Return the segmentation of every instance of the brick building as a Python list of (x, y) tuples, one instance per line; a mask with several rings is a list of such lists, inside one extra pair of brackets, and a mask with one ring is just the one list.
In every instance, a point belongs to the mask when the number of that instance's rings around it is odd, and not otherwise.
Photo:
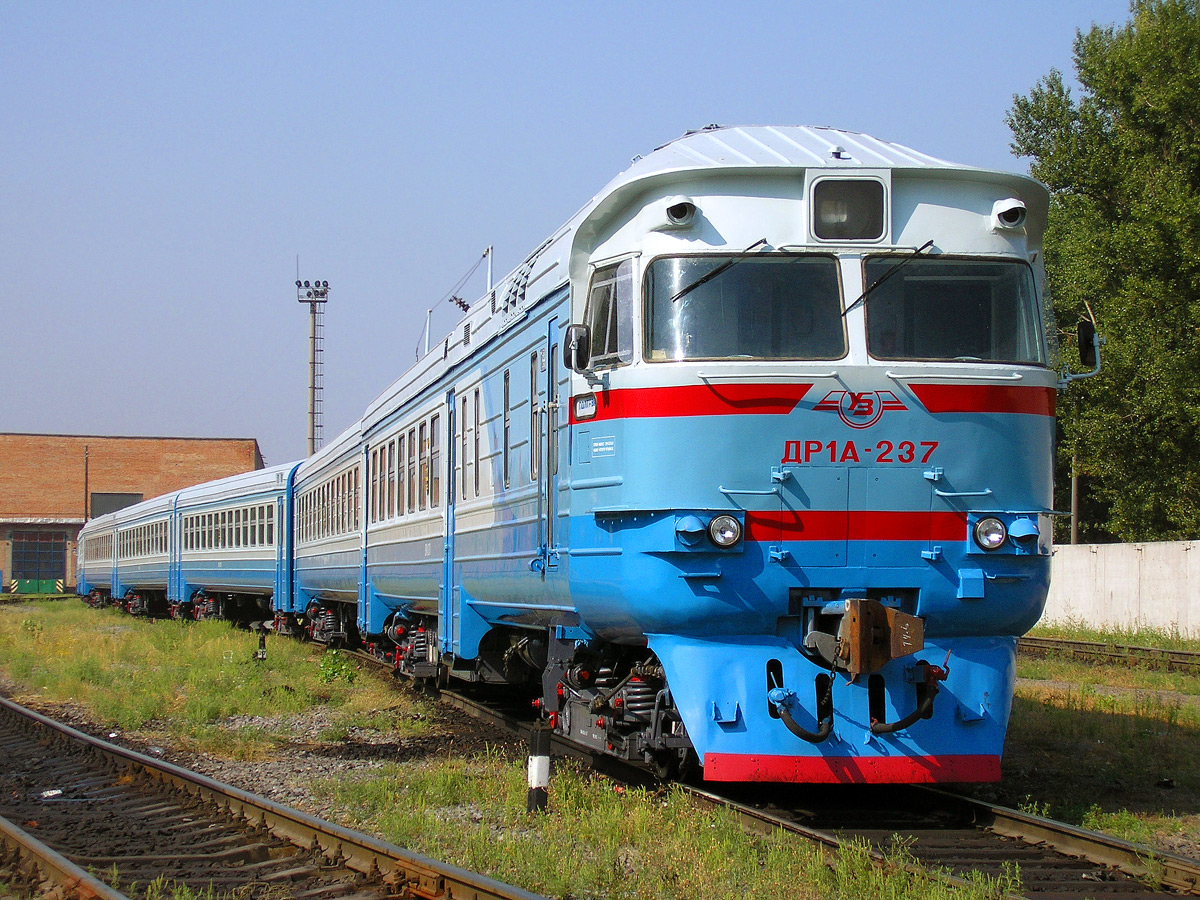
[(84, 521), (139, 501), (213, 479), (262, 468), (264, 462), (256, 439), (229, 439), (53, 435), (0, 433), (0, 585), (28, 592), (54, 591), (61, 580), (68, 589), (74, 583), (76, 539)]

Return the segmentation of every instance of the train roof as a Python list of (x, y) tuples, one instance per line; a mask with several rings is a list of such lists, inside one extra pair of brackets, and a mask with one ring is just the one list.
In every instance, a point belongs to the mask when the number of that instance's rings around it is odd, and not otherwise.
[(362, 419), (347, 430), (367, 434), (387, 421), (396, 404), (416, 396), (438, 380), (447, 369), (467, 359), (471, 353), (521, 320), (527, 309), (551, 291), (568, 282), (568, 273), (582, 265), (584, 253), (572, 251), (593, 236), (610, 216), (652, 184), (693, 179), (700, 175), (737, 171), (772, 171), (820, 168), (835, 170), (890, 170), (898, 172), (935, 171), (947, 178), (972, 178), (1008, 184), (1028, 197), (1031, 210), (1048, 206), (1048, 194), (1043, 185), (1028, 176), (1010, 172), (983, 169), (940, 159), (894, 142), (881, 140), (866, 134), (823, 126), (710, 126), (687, 133), (634, 160), (492, 290), (474, 303), (453, 330), (371, 402)]
[(297, 463), (292, 462), (243, 473), (185, 488), (178, 492), (180, 508), (191, 505), (214, 502), (226, 499), (233, 499), (250, 494), (277, 490), (282, 493), (286, 488), (288, 475)]

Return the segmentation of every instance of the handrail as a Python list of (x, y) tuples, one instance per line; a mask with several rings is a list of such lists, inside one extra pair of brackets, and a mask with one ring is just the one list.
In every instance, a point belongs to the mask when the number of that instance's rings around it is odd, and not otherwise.
[(708, 373), (700, 371), (696, 373), (697, 377), (702, 380), (721, 380), (758, 379), (768, 383), (772, 380), (786, 379), (791, 380), (798, 380), (818, 378), (834, 378), (838, 377), (837, 369), (830, 372), (814, 373), (766, 373), (762, 372), (740, 373)]
[(932, 379), (978, 381), (1016, 381), (1023, 380), (1024, 376), (1020, 373), (1015, 372), (1009, 375), (981, 375), (935, 372), (925, 372), (910, 374), (897, 373), (887, 369), (884, 374), (893, 380), (904, 381), (920, 379)]

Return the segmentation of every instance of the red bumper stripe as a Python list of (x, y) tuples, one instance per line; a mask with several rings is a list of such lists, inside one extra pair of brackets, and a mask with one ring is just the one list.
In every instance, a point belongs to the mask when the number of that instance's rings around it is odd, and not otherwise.
[(853, 540), (966, 541), (966, 514), (957, 512), (908, 512), (857, 510), (853, 511), (807, 511), (747, 512), (745, 520), (746, 539), (752, 541), (816, 541)]
[(1054, 388), (987, 384), (981, 385), (911, 384), (910, 388), (930, 413), (1017, 413), (1050, 416), (1055, 416), (1056, 392)]
[(755, 384), (712, 384), (636, 389), (615, 389), (596, 393), (597, 413), (592, 419), (576, 420), (573, 403), (570, 420), (572, 425), (585, 422), (627, 418), (695, 416), (748, 414), (786, 415), (794, 410), (812, 385), (804, 383)]
[(704, 779), (710, 781), (760, 781), (839, 784), (975, 782), (993, 782), (1001, 779), (1000, 757), (989, 755), (969, 755), (870, 757), (803, 757), (743, 754), (708, 753), (705, 758)]

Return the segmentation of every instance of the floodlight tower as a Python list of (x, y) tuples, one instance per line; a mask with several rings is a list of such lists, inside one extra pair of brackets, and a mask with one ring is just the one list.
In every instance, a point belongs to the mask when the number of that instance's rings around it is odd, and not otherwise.
[(308, 303), (310, 311), (309, 376), (308, 429), (308, 455), (312, 456), (323, 442), (322, 392), (323, 388), (323, 327), (324, 305), (328, 301), (329, 281), (295, 281), (299, 303)]

